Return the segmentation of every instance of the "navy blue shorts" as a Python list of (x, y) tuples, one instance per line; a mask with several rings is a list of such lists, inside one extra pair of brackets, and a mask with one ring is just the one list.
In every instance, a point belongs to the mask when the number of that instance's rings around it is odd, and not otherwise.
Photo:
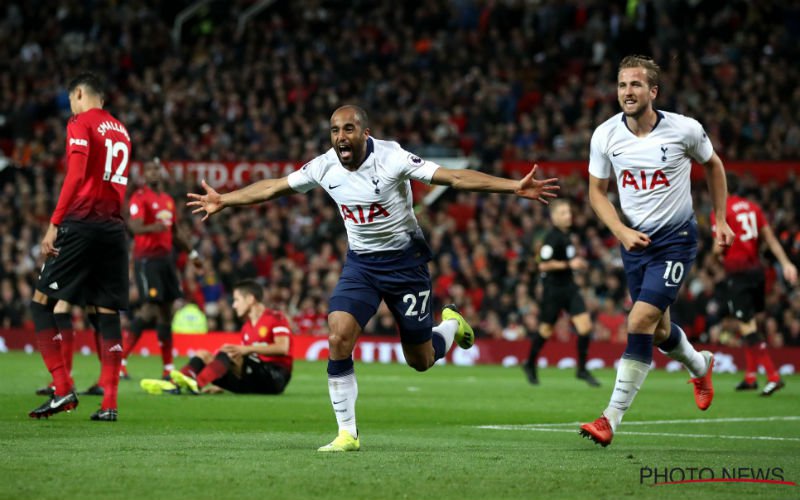
[(622, 248), (622, 258), (632, 300), (646, 302), (664, 311), (675, 302), (680, 287), (688, 275), (697, 253), (697, 226), (695, 221), (691, 220), (676, 229), (655, 237), (651, 237), (651, 245), (641, 251), (629, 252)]
[(430, 259), (430, 251), (424, 241), (419, 244), (414, 244), (409, 250), (364, 256), (349, 252), (338, 283), (329, 302), (329, 312), (342, 311), (352, 314), (363, 329), (376, 312), (382, 300), (386, 303), (398, 325), (402, 342), (408, 344), (421, 344), (431, 339), (433, 323), (432, 311), (431, 280), (427, 264)]

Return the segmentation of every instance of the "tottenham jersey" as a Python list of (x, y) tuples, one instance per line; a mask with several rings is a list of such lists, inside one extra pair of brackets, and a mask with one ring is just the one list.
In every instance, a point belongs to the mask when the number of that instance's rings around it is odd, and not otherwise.
[(414, 214), (410, 178), (429, 184), (438, 166), (402, 149), (396, 142), (379, 140), (369, 137), (367, 141), (367, 156), (357, 171), (349, 171), (341, 165), (333, 147), (288, 176), (289, 185), (295, 191), (304, 193), (317, 186), (322, 186), (336, 203), (344, 222), (351, 251), (359, 253), (402, 250), (408, 246), (412, 235), (419, 231), (419, 225)]
[(675, 113), (657, 111), (658, 118), (652, 131), (645, 137), (638, 137), (631, 132), (626, 123), (623, 113), (619, 113), (602, 124), (596, 129), (591, 139), (589, 173), (596, 178), (609, 179), (612, 166), (616, 177), (622, 211), (632, 228), (651, 236), (662, 229), (680, 226), (694, 217), (690, 187), (691, 158), (705, 164), (713, 155), (713, 147), (701, 125), (694, 119)]

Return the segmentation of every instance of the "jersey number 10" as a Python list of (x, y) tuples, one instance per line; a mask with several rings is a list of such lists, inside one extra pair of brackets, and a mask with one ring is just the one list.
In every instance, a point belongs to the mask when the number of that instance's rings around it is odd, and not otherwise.
[[(123, 142), (114, 142), (110, 139), (105, 139), (106, 153), (106, 157), (103, 180), (122, 185), (127, 185), (128, 179), (125, 175), (129, 157), (129, 153), (127, 145)], [(113, 159), (121, 153), (122, 159), (112, 176), (112, 165)]]

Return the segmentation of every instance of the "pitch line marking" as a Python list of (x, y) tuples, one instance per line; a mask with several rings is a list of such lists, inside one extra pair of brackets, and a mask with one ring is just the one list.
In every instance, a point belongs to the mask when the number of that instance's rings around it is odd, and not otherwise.
[[(800, 416), (770, 416), (768, 417), (736, 417), (712, 419), (703, 418), (697, 419), (652, 420), (648, 421), (625, 421), (624, 426), (634, 426), (686, 424), (708, 424), (742, 422), (761, 422), (784, 421), (800, 421)], [(570, 422), (566, 423), (521, 424), (515, 425), (496, 425), (478, 426), (478, 428), (486, 428), (498, 430), (506, 429), (509, 430), (520, 430), (546, 428), (580, 426), (583, 422)]]
[[(673, 433), (645, 432), (639, 432), (621, 431), (614, 434), (616, 435), (628, 435), (647, 436), (670, 437), (703, 438), (746, 440), (779, 441), (787, 441), (800, 442), (800, 438), (760, 436), (723, 435), (701, 434)], [(478, 426), (482, 429), (499, 430), (517, 430), (539, 432), (549, 432), (572, 433), (577, 434), (577, 429), (565, 429), (547, 428), (543, 427), (535, 428), (520, 426)]]
[[(761, 422), (784, 421), (800, 421), (800, 416), (772, 416), (770, 417), (739, 417), (712, 419), (685, 419), (641, 421), (625, 422), (625, 426), (646, 425), (695, 424), (737, 422)], [(800, 442), (800, 438), (788, 437), (760, 436), (723, 435), (676, 433), (621, 431), (617, 435), (630, 435), (668, 437), (707, 438), (743, 440), (782, 441)], [(494, 430), (513, 430), (547, 432), (576, 433), (580, 422), (570, 423), (531, 424), (515, 425), (488, 425), (478, 426), (476, 428)], [(572, 427), (572, 429), (561, 429), (565, 426)]]

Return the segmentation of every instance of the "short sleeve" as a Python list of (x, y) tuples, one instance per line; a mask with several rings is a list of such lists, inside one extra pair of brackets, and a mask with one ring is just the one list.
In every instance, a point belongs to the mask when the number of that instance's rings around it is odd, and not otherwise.
[(78, 154), (89, 155), (90, 136), (90, 132), (87, 126), (76, 117), (69, 121), (67, 128), (67, 138), (66, 151), (67, 159), (72, 154)]
[(712, 156), (714, 151), (710, 140), (708, 136), (700, 123), (693, 119), (689, 119), (687, 143), (687, 152), (692, 158), (701, 163), (705, 163), (709, 161)]
[(555, 251), (555, 242), (553, 241), (552, 232), (548, 232), (545, 238), (542, 246), (540, 250), (539, 255), (541, 261), (547, 261), (552, 259), (554, 255)]
[(321, 177), (321, 168), (324, 162), (323, 155), (315, 158), (304, 165), (296, 171), (288, 175), (287, 179), (290, 187), (295, 191), (301, 193), (305, 193), (320, 185), (319, 181)]
[(272, 333), (274, 337), (281, 336), (291, 336), (291, 331), (290, 326), (288, 320), (285, 315), (281, 313), (275, 319), (274, 323), (272, 327)]
[(545, 262), (553, 258), (554, 252), (552, 245), (545, 243), (540, 250), (540, 260)]
[(141, 197), (137, 191), (131, 197), (129, 203), (129, 209), (130, 219), (144, 219), (144, 206), (143, 201)]
[(413, 179), (429, 185), (435, 172), (440, 167), (438, 164), (424, 160), (420, 157), (401, 148), (392, 154), (393, 163), (399, 165), (401, 169), (401, 177), (404, 179)]
[(602, 138), (604, 136), (598, 128), (592, 135), (590, 144), (589, 165), (588, 170), (591, 175), (600, 179), (608, 179), (611, 175), (611, 170), (612, 166), (604, 146)]

